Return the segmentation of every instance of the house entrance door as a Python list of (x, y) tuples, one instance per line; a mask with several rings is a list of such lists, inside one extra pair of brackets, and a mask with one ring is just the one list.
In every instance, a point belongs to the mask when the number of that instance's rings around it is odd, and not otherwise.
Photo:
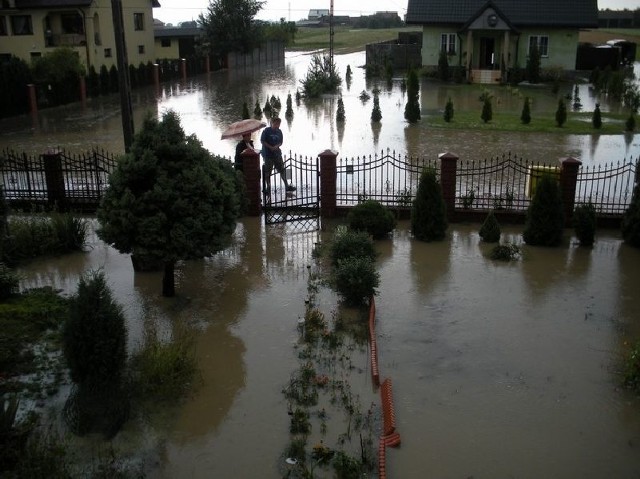
[(480, 48), (479, 69), (493, 69), (495, 64), (495, 39), (490, 37), (480, 37)]

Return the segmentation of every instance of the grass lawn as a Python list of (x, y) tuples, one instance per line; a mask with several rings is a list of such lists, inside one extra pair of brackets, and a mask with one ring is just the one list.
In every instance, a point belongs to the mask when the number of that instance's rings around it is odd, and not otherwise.
[[(422, 31), (419, 27), (405, 27), (385, 29), (352, 29), (348, 27), (334, 27), (334, 52), (338, 54), (350, 53), (364, 50), (367, 44), (397, 39), (399, 32)], [(329, 31), (328, 27), (320, 27), (316, 28), (304, 27), (299, 27), (296, 35), (295, 44), (286, 48), (289, 50), (304, 50), (329, 49)]]
[(519, 114), (509, 113), (494, 113), (491, 122), (484, 123), (481, 118), (481, 107), (476, 111), (467, 111), (455, 112), (453, 120), (448, 123), (443, 120), (443, 112), (430, 112), (423, 116), (421, 121), (430, 127), (448, 129), (468, 129), (498, 131), (535, 132), (565, 134), (620, 134), (624, 132), (626, 117), (619, 115), (602, 114), (602, 125), (600, 129), (594, 129), (592, 125), (592, 112), (568, 112), (565, 124), (561, 127), (557, 126), (555, 120), (555, 112), (546, 113), (544, 118), (532, 115), (531, 122), (526, 125), (521, 123)]

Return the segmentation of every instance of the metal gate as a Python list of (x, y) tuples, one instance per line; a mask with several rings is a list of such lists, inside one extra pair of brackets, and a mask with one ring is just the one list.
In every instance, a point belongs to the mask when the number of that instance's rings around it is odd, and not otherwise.
[(320, 229), (320, 195), (319, 158), (301, 157), (295, 155), (283, 160), (287, 179), (290, 184), (295, 186), (296, 190), (291, 192), (285, 191), (285, 186), (279, 174), (274, 168), (270, 176), (270, 191), (263, 190), (263, 208), (266, 224), (290, 223), (295, 229), (305, 231)]

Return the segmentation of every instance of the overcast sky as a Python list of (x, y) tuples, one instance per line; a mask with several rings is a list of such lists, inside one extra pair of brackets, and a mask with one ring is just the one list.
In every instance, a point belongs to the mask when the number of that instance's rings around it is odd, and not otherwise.
[[(330, 0), (266, 0), (257, 18), (264, 20), (278, 20), (282, 18), (293, 21), (306, 18), (310, 9), (329, 9)], [(166, 23), (176, 24), (183, 21), (196, 20), (200, 13), (204, 11), (209, 3), (209, 0), (159, 0), (161, 7), (154, 9), (154, 17)], [(334, 14), (354, 16), (371, 14), (377, 11), (397, 11), (402, 19), (406, 12), (407, 0), (370, 0), (357, 2), (353, 0), (334, 0)], [(598, 0), (599, 8), (621, 9), (625, 8), (632, 9), (640, 8), (640, 0)]]

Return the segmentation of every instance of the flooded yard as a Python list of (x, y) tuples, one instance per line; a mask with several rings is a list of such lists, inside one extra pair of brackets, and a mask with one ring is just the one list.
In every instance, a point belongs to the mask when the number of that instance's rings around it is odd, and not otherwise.
[[(376, 302), (380, 376), (393, 379), (396, 418), (403, 445), (387, 452), (388, 475), (394, 478), (565, 478), (640, 477), (640, 399), (620, 388), (620, 363), (629, 342), (640, 339), (640, 302), (636, 293), (640, 277), (640, 251), (624, 245), (617, 231), (598, 231), (594, 248), (578, 248), (567, 229), (563, 246), (554, 249), (522, 245), (518, 227), (503, 228), (503, 239), (520, 244), (523, 258), (513, 263), (492, 262), (486, 255), (491, 246), (480, 243), (476, 225), (451, 224), (445, 242), (425, 243), (412, 240), (406, 221), (401, 223), (391, 239), (376, 243), (381, 280)], [(73, 293), (80, 273), (102, 267), (118, 301), (124, 306), (129, 328), (129, 347), (135, 350), (149, 321), (170, 335), (181, 323), (197, 332), (197, 354), (202, 382), (184, 402), (129, 422), (113, 441), (115, 449), (143, 461), (148, 477), (282, 477), (283, 452), (289, 440), (287, 405), (282, 392), (297, 365), (298, 321), (303, 316), (314, 243), (327, 240), (329, 232), (293, 232), (284, 227), (265, 226), (260, 218), (244, 218), (238, 225), (233, 246), (212, 258), (179, 265), (176, 299), (161, 298), (159, 273), (134, 274), (128, 255), (121, 255), (92, 236), (87, 252), (41, 261), (20, 269), (25, 287), (47, 284)], [(353, 389), (367, 402), (380, 403), (378, 391), (372, 385), (366, 351), (354, 353)], [(338, 310), (336, 296), (323, 288), (318, 299), (327, 311)], [(78, 448), (92, 447), (80, 440)]]
[[(295, 95), (307, 73), (310, 59), (309, 52), (287, 52), (284, 65), (271, 65), (232, 71), (220, 71), (162, 85), (159, 93), (152, 87), (132, 91), (134, 125), (139, 128), (146, 112), (158, 115), (169, 108), (179, 113), (186, 132), (197, 136), (212, 153), (227, 157), (234, 155), (235, 140), (220, 140), (221, 134), (229, 124), (240, 119), (244, 101), (252, 113), (256, 102), (263, 108), (267, 99), (274, 96), (281, 100), (283, 118), (287, 96), (292, 95), (294, 118), (283, 119), (284, 151), (293, 154), (313, 157), (328, 148), (338, 151), (340, 160), (391, 150), (403, 155), (434, 158), (449, 150), (465, 160), (482, 160), (511, 152), (529, 161), (556, 164), (559, 158), (570, 156), (579, 158), (585, 165), (618, 162), (640, 155), (640, 135), (624, 134), (622, 124), (618, 135), (586, 135), (461, 131), (430, 128), (423, 121), (410, 126), (404, 119), (406, 96), (401, 87), (404, 73), (398, 72), (389, 86), (385, 80), (367, 80), (364, 73), (365, 53), (359, 52), (334, 57), (338, 71), (343, 80), (349, 65), (353, 73), (351, 82), (343, 81), (341, 93), (344, 102), (346, 122), (341, 126), (335, 122), (338, 95), (329, 95), (317, 100), (296, 102)], [(93, 147), (121, 154), (124, 150), (119, 95), (90, 99), (85, 107), (79, 104), (41, 110), (34, 119), (30, 115), (0, 120), (0, 147), (38, 154), (57, 147), (73, 152), (83, 152)], [(451, 97), (457, 111), (481, 110), (480, 89), (435, 82), (422, 78), (420, 97), (422, 116), (442, 115), (447, 99)], [(533, 98), (532, 115), (544, 113), (553, 116), (558, 97), (547, 88), (522, 87), (522, 91)], [(600, 102), (602, 111), (621, 112), (620, 104), (597, 96), (588, 83), (578, 85), (583, 112), (593, 111), (596, 102)], [(494, 87), (495, 111), (522, 111), (521, 98), (506, 88)], [(380, 91), (381, 124), (371, 124), (372, 99), (362, 102), (359, 95), (365, 90), (370, 96), (377, 87)], [(565, 84), (560, 94), (573, 94), (573, 85)]]

